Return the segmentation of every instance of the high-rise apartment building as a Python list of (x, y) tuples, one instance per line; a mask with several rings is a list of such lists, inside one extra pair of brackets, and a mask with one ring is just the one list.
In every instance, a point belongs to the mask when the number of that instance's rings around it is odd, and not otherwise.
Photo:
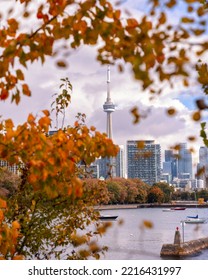
[(179, 157), (178, 160), (178, 178), (184, 179), (184, 176), (189, 176), (189, 179), (192, 179), (193, 177), (193, 172), (192, 159), (192, 155), (190, 151), (187, 147), (187, 143), (180, 143)]
[[(160, 144), (155, 144), (154, 140), (136, 141), (131, 140), (127, 141), (127, 174), (128, 178), (139, 178), (144, 182), (150, 185), (152, 185), (155, 183), (160, 181), (161, 171), (161, 148)], [(143, 143), (140, 146), (139, 143)]]

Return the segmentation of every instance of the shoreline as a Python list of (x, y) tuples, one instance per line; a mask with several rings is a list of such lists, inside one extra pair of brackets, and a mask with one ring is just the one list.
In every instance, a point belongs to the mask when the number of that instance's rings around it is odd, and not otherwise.
[(109, 210), (126, 209), (131, 209), (150, 208), (171, 208), (176, 207), (195, 208), (208, 208), (208, 204), (199, 204), (191, 202), (187, 203), (183, 203), (182, 202), (178, 203), (174, 203), (154, 204), (149, 203), (141, 204), (121, 204), (109, 205), (105, 205), (95, 206), (94, 208), (97, 210)]

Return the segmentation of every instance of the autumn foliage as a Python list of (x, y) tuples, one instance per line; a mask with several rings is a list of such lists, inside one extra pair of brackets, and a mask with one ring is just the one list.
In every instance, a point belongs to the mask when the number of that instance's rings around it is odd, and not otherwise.
[[(57, 67), (67, 67), (66, 56), (68, 49), (75, 49), (83, 45), (97, 45), (97, 60), (102, 64), (117, 64), (119, 71), (124, 71), (125, 63), (129, 65), (136, 80), (140, 82), (144, 90), (148, 89), (151, 94), (161, 93), (165, 81), (172, 87), (178, 77), (184, 86), (189, 86), (190, 69), (196, 68), (197, 74), (196, 82), (202, 86), (203, 90), (207, 95), (208, 73), (207, 64), (198, 59), (207, 54), (208, 45), (203, 36), (207, 32), (208, 11), (206, 1), (195, 0), (191, 1), (184, 0), (188, 15), (181, 18), (178, 25), (171, 25), (164, 10), (164, 4), (167, 10), (175, 8), (179, 1), (164, 1), (150, 0), (150, 11), (139, 19), (135, 19), (131, 15), (123, 13), (119, 7), (119, 2), (114, 6), (107, 0), (68, 1), (64, 0), (46, 0), (41, 3), (31, 0), (20, 0), (14, 2), (21, 8), (19, 17), (14, 16), (15, 4), (5, 17), (5, 23), (0, 28), (0, 100), (4, 101), (9, 99), (19, 105), (22, 96), (33, 96), (30, 87), (25, 79), (25, 75), (28, 65), (40, 60), (43, 65), (48, 57), (53, 57), (56, 62)], [(103, 250), (97, 247), (95, 243), (91, 242), (92, 232), (79, 235), (78, 231), (84, 229), (92, 221), (96, 221), (96, 216), (91, 207), (100, 200), (95, 187), (88, 189), (79, 178), (80, 171), (77, 164), (82, 161), (88, 165), (93, 162), (96, 158), (116, 155), (117, 148), (112, 141), (92, 127), (87, 127), (80, 117), (71, 127), (62, 124), (52, 136), (48, 135), (51, 123), (51, 112), (47, 109), (43, 108), (41, 117), (29, 115), (26, 122), (16, 127), (12, 119), (1, 119), (0, 126), (0, 159), (7, 161), (11, 165), (16, 164), (22, 173), (21, 182), (16, 191), (8, 200), (4, 197), (0, 201), (0, 257), (6, 259), (21, 259), (24, 255), (28, 258), (62, 258), (66, 246), (88, 245), (88, 249), (71, 250), (64, 258), (85, 259), (91, 256), (99, 259), (99, 252)], [(124, 202), (129, 201), (142, 201), (146, 191), (138, 187), (137, 182), (127, 182), (122, 190), (119, 181), (107, 181), (109, 193), (105, 198), (115, 202), (119, 199)], [(56, 95), (55, 108), (57, 114), (61, 113), (64, 119), (64, 110), (70, 102), (69, 88), (65, 88), (61, 95)], [(196, 110), (191, 117), (195, 121), (199, 122), (206, 107), (205, 100), (201, 99), (196, 101)], [(140, 121), (141, 115), (139, 110), (136, 106), (132, 111), (136, 123)], [(207, 146), (207, 140), (205, 129), (205, 123), (202, 123), (201, 136)], [(155, 188), (147, 195), (161, 197), (159, 189)], [(175, 109), (171, 108), (166, 112), (172, 117), (175, 113)], [(100, 234), (106, 229), (98, 227), (96, 233)], [(190, 40), (193, 35), (198, 39), (194, 42)], [(30, 30), (30, 19), (34, 21)], [(61, 245), (63, 250), (56, 251)], [(103, 191), (103, 185), (97, 189)], [(46, 252), (48, 248), (52, 248), (50, 252)]]

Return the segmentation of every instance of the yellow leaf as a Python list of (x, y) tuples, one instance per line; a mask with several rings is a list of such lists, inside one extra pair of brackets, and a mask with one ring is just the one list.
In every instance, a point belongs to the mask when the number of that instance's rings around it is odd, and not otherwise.
[(168, 115), (172, 116), (175, 115), (176, 111), (175, 109), (171, 107), (171, 109), (170, 107), (167, 111)]
[(164, 12), (162, 12), (160, 16), (159, 21), (160, 24), (164, 24), (166, 21), (166, 16)]
[(192, 118), (194, 121), (199, 121), (201, 119), (201, 115), (199, 111), (197, 111), (193, 113)]
[(134, 107), (131, 111), (132, 115), (133, 113), (134, 119), (133, 123), (135, 124), (139, 122), (140, 120), (140, 116), (138, 112), (138, 108), (136, 107)]
[(195, 141), (196, 139), (196, 137), (194, 136), (189, 136), (188, 139), (190, 141)]
[(182, 23), (193, 23), (194, 21), (194, 19), (186, 17), (184, 17), (181, 19)]
[(143, 226), (150, 229), (153, 228), (153, 223), (151, 221), (145, 220), (143, 222)]
[(20, 69), (18, 69), (17, 71), (16, 69), (16, 74), (18, 79), (20, 80), (24, 80), (24, 75)]
[(57, 61), (57, 63), (56, 63), (58, 67), (62, 67), (63, 68), (67, 67), (67, 64), (63, 61)]

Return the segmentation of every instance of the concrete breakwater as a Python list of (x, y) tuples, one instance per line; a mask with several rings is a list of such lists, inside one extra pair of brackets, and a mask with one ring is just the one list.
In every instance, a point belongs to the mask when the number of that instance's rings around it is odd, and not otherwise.
[(181, 244), (163, 244), (160, 255), (162, 256), (160, 257), (176, 257), (192, 255), (196, 253), (202, 251), (200, 250), (207, 249), (208, 247), (208, 237), (204, 238), (202, 238), (195, 240), (188, 241)]
[(163, 244), (160, 254), (161, 257), (179, 257), (193, 255), (196, 253), (200, 252), (201, 250), (206, 249), (208, 248), (208, 237), (198, 239), (185, 242), (182, 243), (181, 240), (180, 231), (179, 233), (178, 227), (175, 232), (174, 243), (172, 244)]

